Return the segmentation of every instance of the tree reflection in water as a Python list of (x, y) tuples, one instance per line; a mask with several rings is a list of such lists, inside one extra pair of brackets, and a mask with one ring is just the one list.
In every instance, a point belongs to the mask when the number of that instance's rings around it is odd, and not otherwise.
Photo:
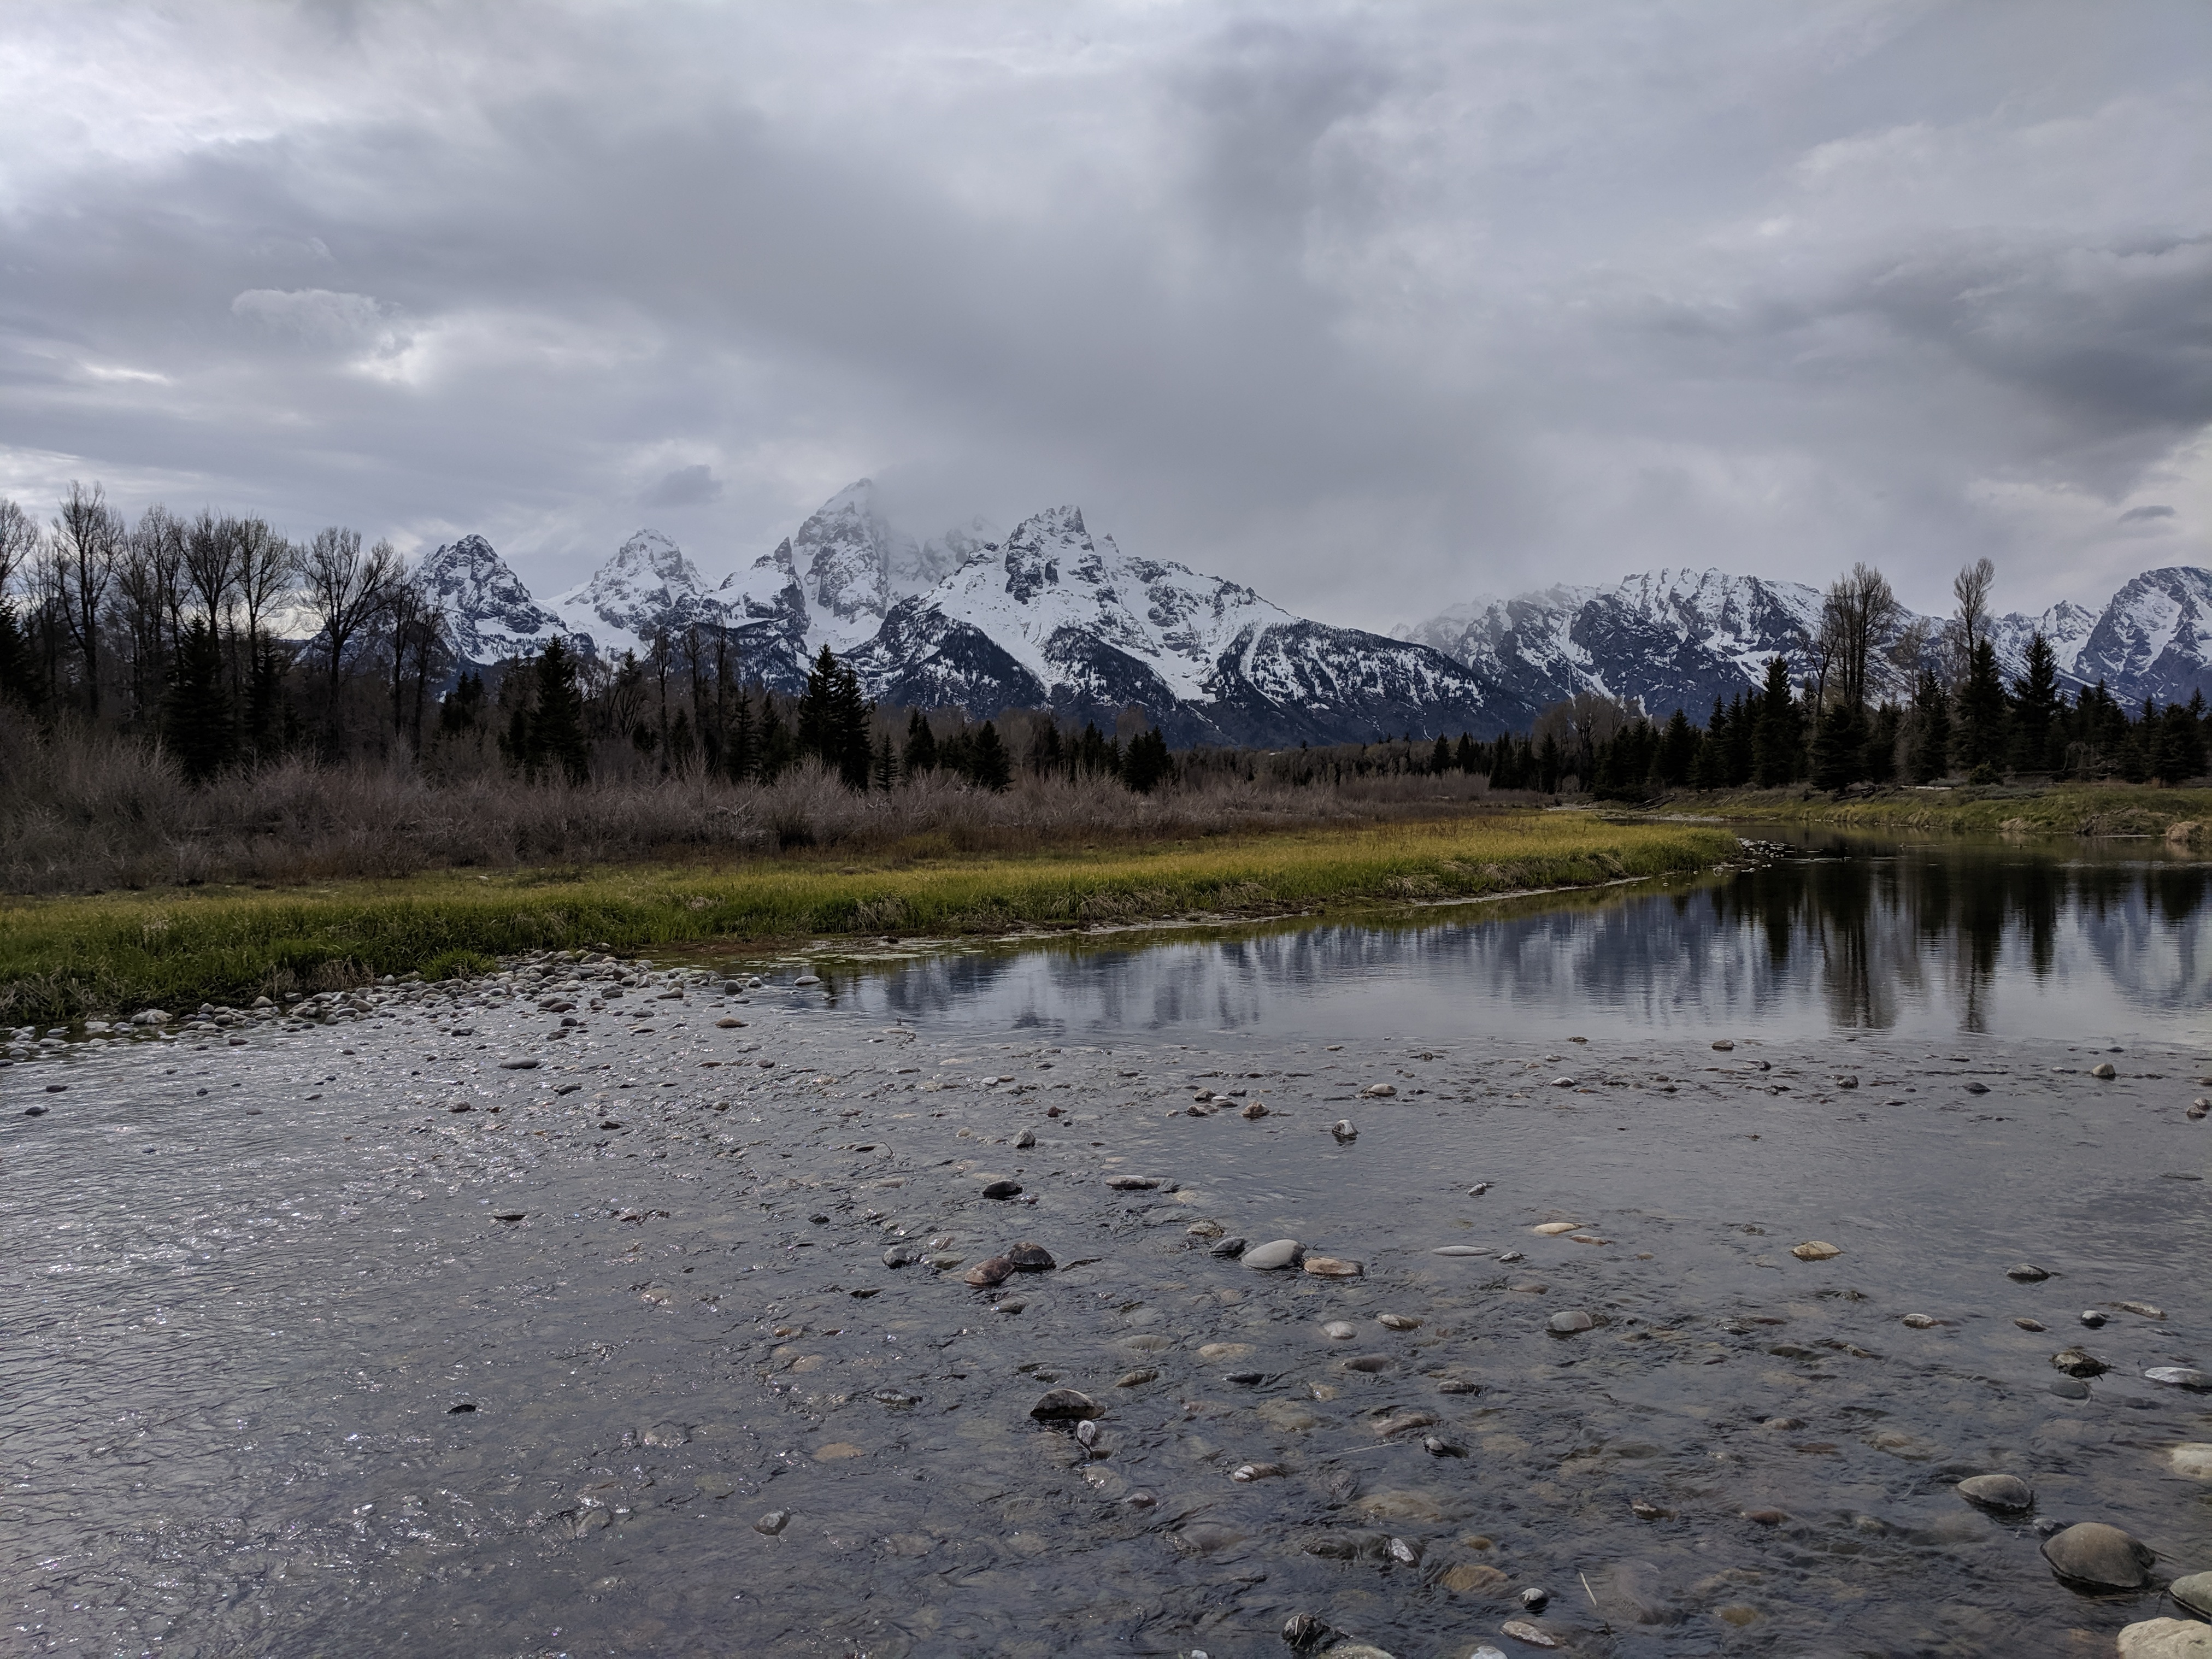
[(1966, 1031), (2093, 1038), (2188, 1029), (2212, 1013), (2212, 927), (2203, 902), (2212, 866), (2154, 843), (1882, 842), (1825, 836), (1758, 868), (1688, 881), (1322, 923), (1278, 923), (1226, 932), (1157, 931), (951, 951), (903, 961), (849, 964), (837, 975), (839, 1004), (916, 1022), (1103, 1040), (1126, 1030), (1238, 1030), (1281, 1036), (1390, 1031), (1437, 1042), (1457, 1030), (1569, 1032), (1597, 1018), (1657, 1030)]

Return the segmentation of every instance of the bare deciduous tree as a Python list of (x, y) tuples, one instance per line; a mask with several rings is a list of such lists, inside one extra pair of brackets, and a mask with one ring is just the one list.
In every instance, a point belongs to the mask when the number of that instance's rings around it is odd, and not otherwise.
[(100, 708), (100, 624), (126, 532), (120, 514), (106, 503), (101, 486), (96, 483), (89, 490), (72, 480), (48, 542), (47, 580), (65, 630), (82, 662), (87, 714), (97, 717)]
[(1962, 674), (1978, 644), (1987, 633), (1990, 617), (1990, 600), (1996, 578), (1995, 565), (1984, 556), (1961, 568), (1953, 581), (1955, 611), (1950, 630), (1957, 673)]
[(1820, 668), (1818, 697), (1825, 703), (1831, 678), (1838, 698), (1855, 711), (1863, 711), (1867, 702), (1870, 661), (1895, 630), (1902, 609), (1890, 585), (1879, 571), (1862, 562), (1826, 590), (1816, 652)]
[(158, 503), (147, 508), (119, 547), (115, 574), (116, 623), (130, 653), (130, 686), (134, 716), (145, 719), (157, 708), (166, 687), (171, 657), (182, 629), (182, 579), (186, 544), (186, 529)]
[(347, 653), (384, 608), (402, 568), (398, 556), (388, 542), (380, 541), (364, 552), (359, 532), (333, 526), (318, 532), (306, 552), (303, 570), (306, 602), (319, 621), (317, 640), (326, 658), (325, 737), (334, 744), (337, 736), (340, 695)]
[(17, 572), (29, 569), (37, 553), (40, 534), (35, 520), (11, 499), (0, 497), (0, 595), (4, 595)]
[(210, 623), (220, 626), (227, 620), (233, 605), (238, 576), (239, 544), (237, 521), (203, 508), (185, 533), (185, 567), (193, 596)]

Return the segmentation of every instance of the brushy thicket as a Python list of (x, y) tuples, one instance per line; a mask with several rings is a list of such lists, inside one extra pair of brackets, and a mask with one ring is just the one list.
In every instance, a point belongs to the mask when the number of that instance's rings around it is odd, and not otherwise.
[(799, 766), (769, 784), (738, 784), (700, 774), (528, 783), (496, 767), (432, 776), (405, 762), (326, 763), (296, 757), (192, 786), (163, 749), (140, 738), (82, 730), (52, 733), (0, 710), (0, 890), (33, 895), (218, 883), (283, 883), (351, 877), (392, 878), (426, 870), (755, 856), (800, 848), (882, 849), (916, 840), (950, 852), (1012, 851), (1096, 837), (1124, 842), (1434, 816), (1522, 801), (1520, 794), (1492, 796), (1481, 775), (1383, 773), (1299, 783), (1264, 769), (1197, 768), (1149, 794), (1134, 793), (1112, 777), (1022, 777), (998, 793), (931, 773), (886, 792), (854, 792), (819, 765)]

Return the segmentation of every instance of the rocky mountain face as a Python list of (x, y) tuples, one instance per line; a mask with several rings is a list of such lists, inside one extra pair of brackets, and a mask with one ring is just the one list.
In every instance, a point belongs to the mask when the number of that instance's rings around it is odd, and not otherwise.
[(1071, 720), (1097, 720), (1108, 728), (1121, 708), (1143, 708), (1172, 743), (1287, 744), (1366, 738), (1383, 731), (1503, 730), (1534, 713), (1502, 689), (1429, 647), (1308, 621), (1288, 613), (1249, 588), (1167, 562), (1128, 556), (1108, 537), (1091, 537), (1078, 508), (1063, 506), (1025, 520), (1000, 545), (981, 550), (937, 586), (895, 605), (873, 638), (850, 656), (872, 694), (890, 702), (988, 709), (1010, 706), (1049, 707)]
[(522, 581), (481, 536), (471, 535), (440, 547), (421, 562), (416, 578), (450, 620), (456, 652), (465, 661), (482, 665), (537, 650), (549, 640), (566, 631), (562, 617), (536, 603)]
[[(1568, 586), (1460, 605), (1388, 637), (1297, 617), (1248, 587), (1166, 561), (1127, 555), (1069, 506), (1036, 514), (1004, 536), (980, 518), (925, 541), (890, 524), (865, 479), (833, 496), (773, 550), (712, 583), (667, 537), (642, 529), (590, 579), (542, 607), (483, 538), (465, 537), (428, 556), (423, 574), (452, 617), (460, 654), (478, 665), (537, 648), (557, 632), (590, 655), (646, 654), (657, 630), (719, 633), (750, 679), (794, 692), (823, 644), (852, 663), (872, 696), (898, 705), (964, 707), (978, 715), (1038, 706), (1109, 727), (1121, 710), (1138, 706), (1176, 744), (1363, 741), (1381, 733), (1525, 731), (1543, 706), (1586, 690), (1636, 701), (1660, 717), (1680, 706), (1701, 720), (1714, 702), (1759, 684), (1773, 654), (1802, 665), (1821, 605), (1813, 586), (1711, 571), (1655, 570), (1609, 586)], [(2020, 673), (2031, 631), (2043, 629), (2069, 684), (2103, 681), (2130, 704), (2212, 694), (2212, 571), (2176, 567), (2136, 576), (2100, 611), (2066, 602), (2039, 617), (2001, 617), (1992, 632), (2008, 676)], [(1903, 653), (1877, 666), (1878, 694), (1905, 696), (1917, 660)]]
[[(1509, 599), (1481, 599), (1395, 631), (1397, 636), (1425, 643), (1540, 705), (1585, 691), (1639, 702), (1656, 716), (1681, 708), (1701, 720), (1714, 703), (1762, 681), (1766, 660), (1779, 653), (1801, 668), (1819, 622), (1821, 596), (1814, 586), (1720, 573), (1662, 569), (1606, 586), (1556, 587)], [(2185, 701), (2200, 688), (2212, 697), (2212, 571), (2175, 567), (2137, 575), (2098, 611), (2067, 600), (2039, 616), (2007, 615), (1994, 620), (1991, 635), (2008, 679), (2023, 672), (2028, 640), (2039, 629), (2052, 645), (2063, 682), (2075, 689), (2100, 679), (2125, 702)], [(1900, 652), (1875, 665), (1876, 695), (1903, 698), (1920, 661), (1937, 649), (1942, 623), (1925, 617), (1923, 653)]]

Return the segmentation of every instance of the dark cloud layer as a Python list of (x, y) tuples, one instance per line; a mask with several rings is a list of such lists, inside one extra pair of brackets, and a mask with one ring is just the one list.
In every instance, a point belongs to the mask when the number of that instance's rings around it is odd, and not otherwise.
[(1079, 499), (1124, 543), (1239, 577), (1299, 609), (1378, 625), (1485, 592), (1688, 562), (1817, 579), (1870, 557), (1931, 605), (1958, 562), (1991, 554), (2015, 605), (2097, 593), (2145, 564), (2204, 561), (2212, 513), (2211, 13), (2192, 0), (2097, 7), (1918, 3), (1363, 6), (830, 3), (799, 8), (51, 5), (14, 13), (0, 110), (0, 491), (44, 502), (70, 477), (101, 477), (118, 500), (250, 504), (299, 530), (337, 519), (414, 545), (479, 529), (547, 592), (579, 576), (648, 517), (717, 571), (766, 548), (836, 487), (872, 473), (915, 528)]

